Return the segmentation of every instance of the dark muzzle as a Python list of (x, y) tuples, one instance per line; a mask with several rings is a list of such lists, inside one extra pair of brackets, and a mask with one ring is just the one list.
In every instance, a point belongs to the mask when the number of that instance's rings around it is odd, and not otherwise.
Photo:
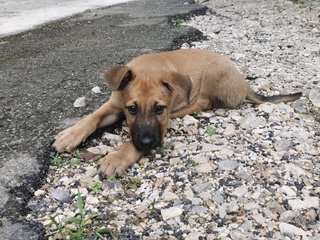
[(158, 126), (154, 125), (150, 126), (140, 125), (134, 128), (133, 128), (131, 133), (132, 137), (133, 143), (138, 150), (142, 152), (148, 152), (153, 149), (161, 145), (161, 137), (162, 139), (161, 128)]

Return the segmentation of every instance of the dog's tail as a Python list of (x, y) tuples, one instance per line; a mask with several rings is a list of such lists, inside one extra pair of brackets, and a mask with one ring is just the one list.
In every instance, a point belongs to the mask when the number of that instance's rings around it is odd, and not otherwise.
[(257, 93), (252, 89), (250, 88), (246, 97), (246, 99), (256, 104), (261, 104), (267, 102), (275, 103), (286, 102), (294, 101), (298, 99), (302, 96), (302, 92), (299, 92), (291, 94), (284, 94), (269, 96), (264, 96)]

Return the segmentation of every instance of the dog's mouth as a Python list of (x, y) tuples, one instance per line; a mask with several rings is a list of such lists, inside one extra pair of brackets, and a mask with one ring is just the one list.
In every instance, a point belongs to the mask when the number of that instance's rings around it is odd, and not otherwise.
[(131, 131), (132, 140), (134, 145), (137, 149), (138, 150), (144, 153), (150, 152), (152, 150), (160, 146), (162, 142), (162, 136), (160, 127), (142, 126), (138, 126), (140, 127), (133, 128)]

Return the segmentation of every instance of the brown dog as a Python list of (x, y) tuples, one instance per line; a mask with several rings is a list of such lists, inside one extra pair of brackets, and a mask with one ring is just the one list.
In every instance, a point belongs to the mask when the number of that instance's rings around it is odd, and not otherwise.
[(87, 116), (71, 127), (61, 132), (56, 136), (53, 146), (58, 152), (70, 151), (76, 147), (97, 129), (113, 123), (118, 120), (120, 115), (124, 112), (133, 140), (124, 144), (120, 150), (110, 154), (101, 159), (100, 172), (107, 175), (120, 174), (137, 161), (144, 154), (160, 145), (167, 128), (169, 118), (182, 117), (197, 111), (204, 111), (217, 107), (234, 108), (243, 103), (246, 99), (256, 104), (267, 102), (277, 103), (297, 100), (302, 93), (265, 97), (255, 93), (229, 59), (213, 52), (202, 50), (191, 49), (143, 55), (133, 60), (129, 64), (106, 71), (103, 75), (107, 83), (113, 91), (109, 100), (95, 112)]

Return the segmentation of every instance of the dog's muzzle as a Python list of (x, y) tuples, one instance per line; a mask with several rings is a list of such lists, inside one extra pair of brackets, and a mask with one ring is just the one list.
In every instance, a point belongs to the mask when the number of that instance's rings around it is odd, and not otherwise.
[(133, 128), (131, 133), (132, 137), (133, 143), (138, 150), (144, 152), (148, 152), (157, 147), (161, 145), (161, 130), (159, 126), (146, 126), (140, 125), (139, 127)]

